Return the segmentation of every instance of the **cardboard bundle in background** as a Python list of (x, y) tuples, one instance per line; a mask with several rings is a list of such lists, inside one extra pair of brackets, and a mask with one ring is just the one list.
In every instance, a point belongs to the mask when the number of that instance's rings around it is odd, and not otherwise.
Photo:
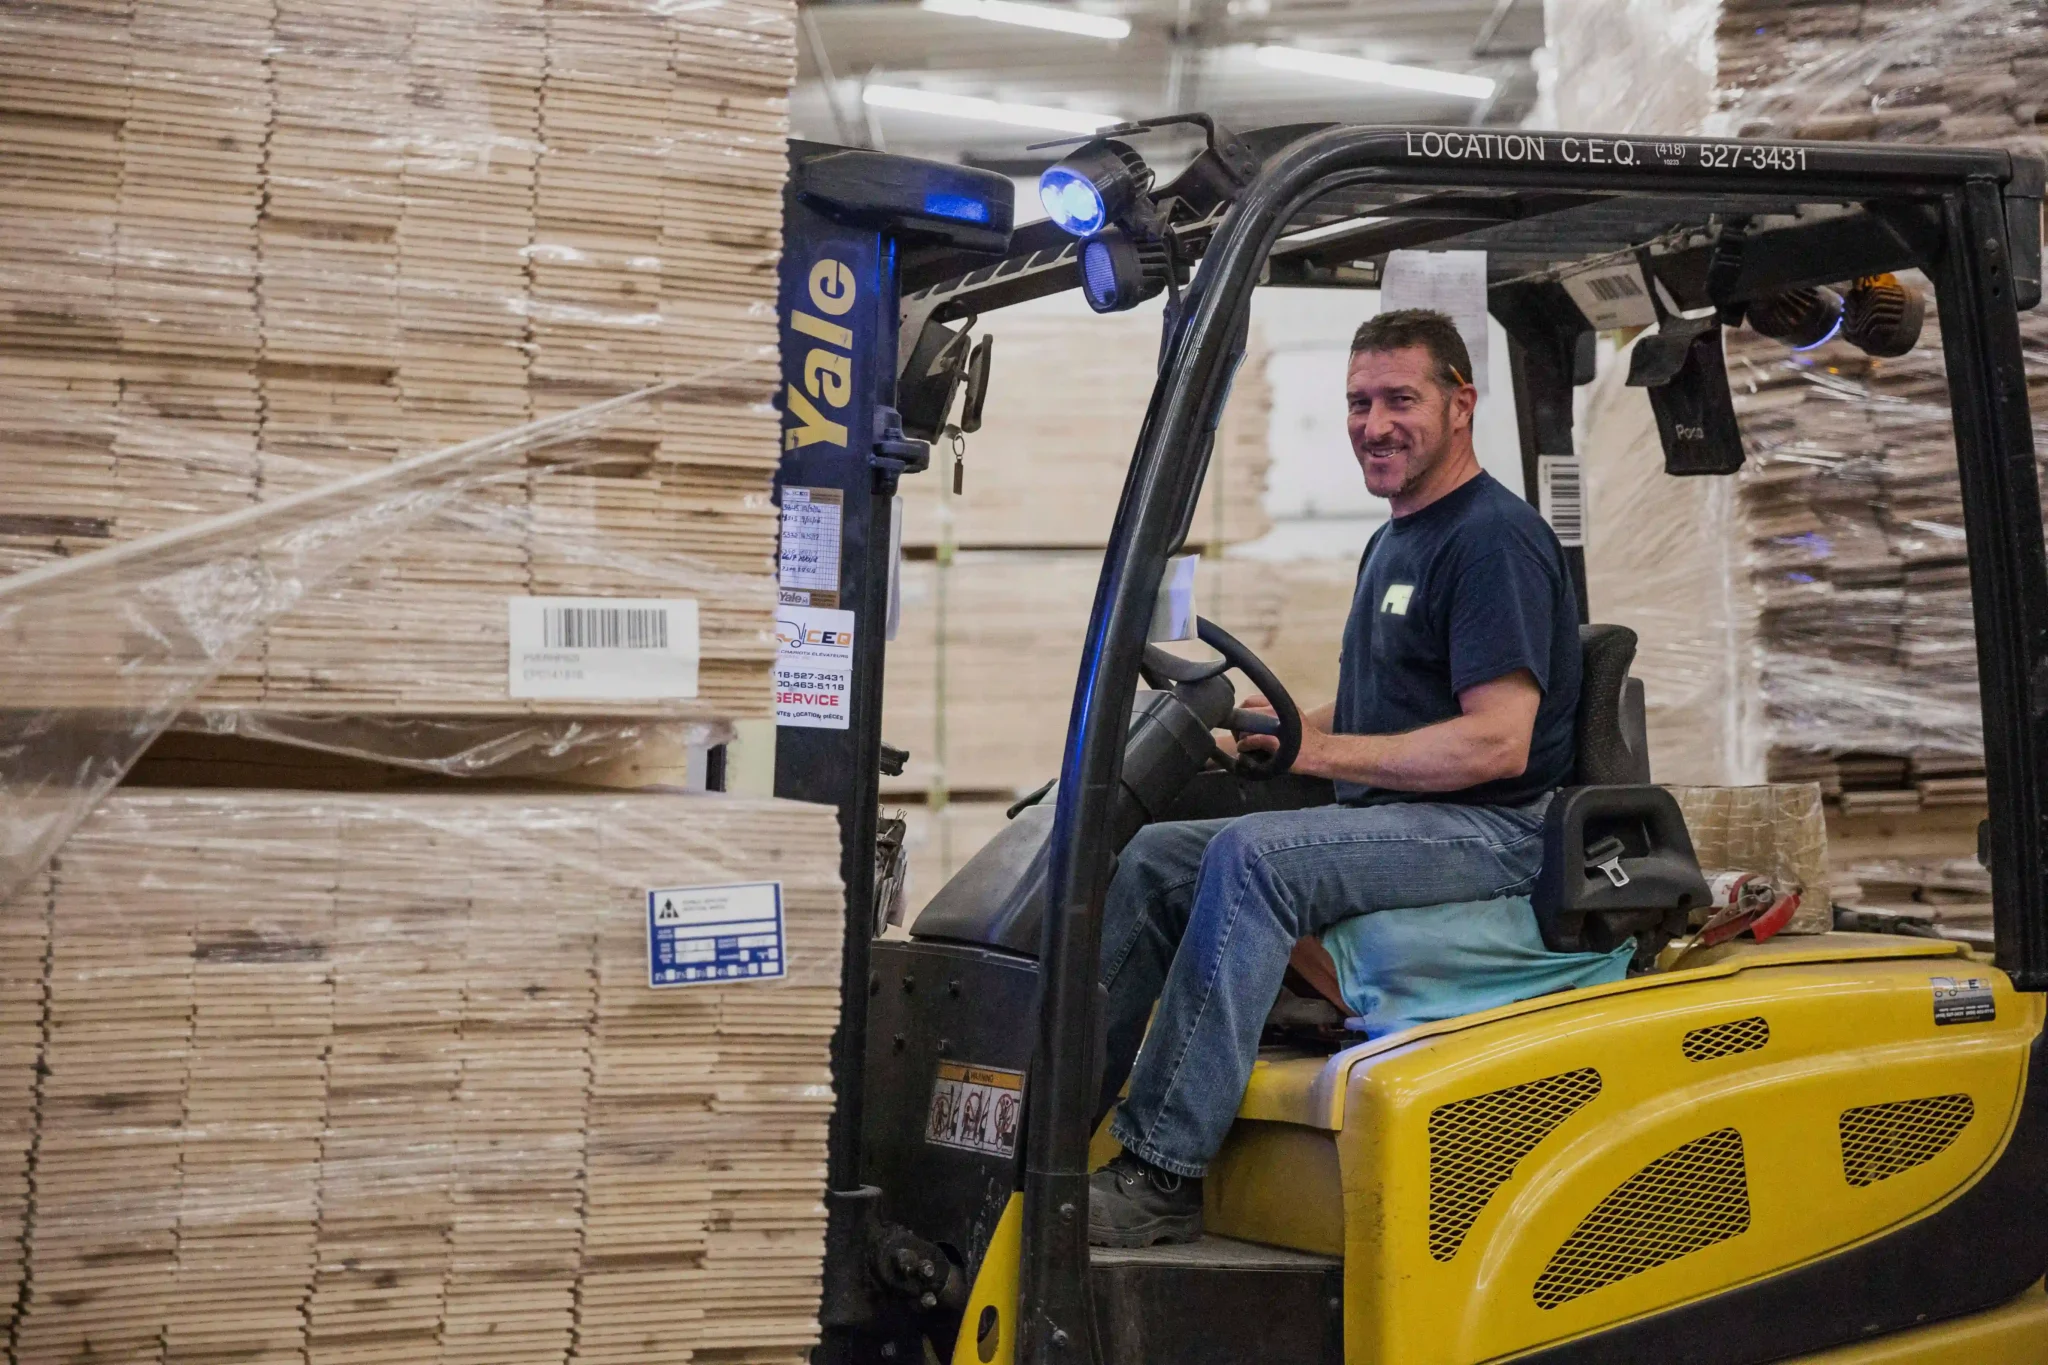
[(767, 715), (773, 651), (775, 293), (795, 10), (779, 0), (733, 0), (681, 10), (640, 0), (459, 0), (437, 7), (313, 0), (223, 8), (175, 0), (143, 7), (87, 4), (0, 14), (0, 169), (19, 190), (0, 211), (0, 572), (13, 572), (290, 493), (666, 379), (703, 377), (685, 396), (538, 463), (578, 460), (574, 475), (540, 475), (479, 494), (279, 624), (203, 701), (280, 710), (490, 713), (578, 709), (573, 699), (540, 705), (507, 697), (507, 598), (530, 595), (697, 599), (703, 628), (700, 695), (679, 714)]
[[(887, 654), (883, 736), (912, 755), (902, 777), (883, 777), (884, 790), (904, 794), (926, 792), (937, 779), (953, 792), (1011, 799), (1056, 775), (1063, 753), (1082, 646), (1102, 563), (1098, 551), (1038, 552), (960, 552), (949, 565), (917, 560), (902, 566), (902, 625)], [(1202, 564), (1197, 580), (1197, 610), (1227, 628), (1270, 665), (1304, 710), (1333, 698), (1343, 626), (1350, 607), (1356, 567), (1348, 561), (1269, 562), (1227, 558)], [(1187, 645), (1197, 655), (1208, 656), (1205, 646)]]
[[(964, 548), (1066, 548), (1106, 543), (1157, 372), (1161, 320), (1155, 311), (1077, 316), (1029, 310), (995, 315), (974, 333), (994, 338), (983, 430), (966, 437), (961, 495), (951, 495), (953, 452), (945, 440), (934, 445), (931, 476), (904, 481), (904, 544), (929, 547), (946, 541)], [(1188, 533), (1189, 544), (1214, 548), (1257, 539), (1272, 528), (1262, 503), (1270, 460), (1268, 430), (1271, 400), (1264, 343), (1255, 331), (1231, 389), (1214, 444), (1204, 491)]]
[[(370, 795), (133, 789), (109, 799), (44, 874), (0, 909), (0, 1247), (0, 1293), (21, 1358), (297, 1361), (686, 1361), (702, 1350), (746, 1348), (748, 1360), (797, 1362), (816, 1335), (830, 1036), (838, 1012), (838, 833), (830, 810), (784, 802), (677, 796)], [(790, 964), (788, 980), (650, 989), (646, 921), (650, 888), (779, 880)]]

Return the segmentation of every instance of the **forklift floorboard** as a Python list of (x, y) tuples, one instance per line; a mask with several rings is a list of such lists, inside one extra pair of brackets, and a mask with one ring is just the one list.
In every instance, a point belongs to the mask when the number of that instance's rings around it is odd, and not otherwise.
[(1215, 1236), (1205, 1236), (1194, 1243), (1137, 1249), (1095, 1248), (1090, 1257), (1097, 1325), (1105, 1361), (1117, 1365), (1172, 1361), (1176, 1365), (1235, 1365), (1268, 1360), (1300, 1365), (1342, 1361), (1342, 1266), (1339, 1259)]

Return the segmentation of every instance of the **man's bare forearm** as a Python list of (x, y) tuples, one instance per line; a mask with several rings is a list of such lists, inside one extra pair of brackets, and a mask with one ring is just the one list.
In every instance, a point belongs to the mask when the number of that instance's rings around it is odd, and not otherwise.
[(1495, 726), (1481, 717), (1462, 716), (1400, 735), (1331, 735), (1319, 725), (1305, 733), (1302, 751), (1292, 770), (1308, 775), (1399, 791), (1428, 792), (1457, 791), (1519, 772), (1526, 764), (1526, 742), (1518, 758), (1511, 743), (1504, 743)]

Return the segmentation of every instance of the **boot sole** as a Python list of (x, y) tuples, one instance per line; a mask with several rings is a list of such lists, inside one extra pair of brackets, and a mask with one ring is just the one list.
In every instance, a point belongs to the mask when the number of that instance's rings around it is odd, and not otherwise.
[(1101, 1228), (1090, 1226), (1089, 1241), (1091, 1245), (1116, 1249), (1139, 1249), (1159, 1244), (1183, 1244), (1199, 1240), (1202, 1234), (1201, 1215), (1197, 1214), (1156, 1218), (1134, 1228)]

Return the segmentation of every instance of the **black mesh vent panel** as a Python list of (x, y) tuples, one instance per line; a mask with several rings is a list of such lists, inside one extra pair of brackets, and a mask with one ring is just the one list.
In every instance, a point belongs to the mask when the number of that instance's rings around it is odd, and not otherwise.
[(1748, 1231), (1751, 1216), (1743, 1141), (1737, 1129), (1724, 1127), (1661, 1156), (1605, 1197), (1556, 1251), (1535, 1283), (1534, 1299), (1546, 1310)]
[(1442, 1105), (1432, 1111), (1428, 1123), (1430, 1151), (1429, 1241), (1431, 1254), (1438, 1262), (1451, 1260), (1494, 1192), (1510, 1179), (1520, 1161), (1570, 1116), (1599, 1095), (1602, 1083), (1597, 1069), (1582, 1068)]
[(1849, 1109), (1842, 1113), (1839, 1122), (1844, 1172), (1850, 1186), (1868, 1186), (1925, 1163), (1949, 1147), (1974, 1118), (1974, 1103), (1967, 1094), (1951, 1094)]
[(1759, 1015), (1687, 1031), (1681, 1040), (1681, 1048), (1684, 1056), (1692, 1062), (1704, 1062), (1735, 1054), (1759, 1050), (1770, 1041), (1769, 1023)]

